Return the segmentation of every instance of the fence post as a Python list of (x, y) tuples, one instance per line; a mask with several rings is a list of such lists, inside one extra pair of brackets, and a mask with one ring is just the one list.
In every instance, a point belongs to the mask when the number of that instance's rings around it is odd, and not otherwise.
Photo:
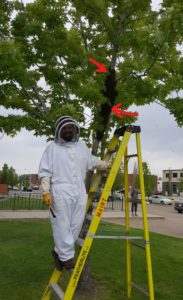
[(123, 203), (124, 199), (123, 197), (121, 203), (122, 201), (122, 212), (123, 210)]
[(29, 193), (29, 199), (28, 208), (30, 211), (30, 203), (31, 197), (31, 193)]
[(112, 210), (114, 210), (113, 203), (113, 197), (111, 198), (112, 204)]
[(15, 210), (15, 205), (16, 193), (14, 193), (13, 202), (13, 210)]

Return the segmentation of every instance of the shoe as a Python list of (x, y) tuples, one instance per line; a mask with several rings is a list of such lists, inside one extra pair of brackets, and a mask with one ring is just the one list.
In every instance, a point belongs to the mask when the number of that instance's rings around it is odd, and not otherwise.
[(62, 271), (63, 267), (63, 265), (61, 261), (60, 262), (58, 254), (54, 251), (56, 250), (52, 250), (52, 255), (54, 259), (54, 263), (57, 270)]
[(138, 216), (137, 212), (136, 214), (135, 212), (135, 216)]
[(68, 270), (70, 269), (74, 269), (75, 265), (74, 261), (72, 258), (66, 261), (62, 261), (62, 264), (63, 268), (64, 268)]

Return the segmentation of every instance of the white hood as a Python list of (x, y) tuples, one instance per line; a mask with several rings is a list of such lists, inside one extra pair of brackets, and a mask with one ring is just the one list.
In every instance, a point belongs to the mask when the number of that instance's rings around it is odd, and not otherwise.
[(80, 132), (80, 128), (77, 122), (72, 117), (68, 116), (62, 116), (56, 121), (55, 126), (55, 139), (54, 139), (56, 143), (65, 143), (65, 141), (60, 137), (60, 133), (62, 129), (65, 125), (73, 125), (75, 129), (74, 136), (72, 140), (72, 142), (77, 142), (79, 139)]

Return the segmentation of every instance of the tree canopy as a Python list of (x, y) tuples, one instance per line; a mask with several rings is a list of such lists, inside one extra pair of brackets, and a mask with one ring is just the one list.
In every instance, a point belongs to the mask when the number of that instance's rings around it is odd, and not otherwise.
[[(7, 117), (0, 115), (0, 129), (5, 131), (9, 135), (15, 135), (22, 127), (34, 131), (35, 135), (41, 135), (52, 136), (55, 119), (61, 115), (69, 114), (76, 118), (85, 130), (81, 131), (83, 137), (87, 138), (91, 135), (99, 141), (103, 139), (107, 133), (114, 125), (131, 123), (135, 118), (125, 116), (121, 120), (111, 112), (111, 108), (117, 103), (121, 102), (126, 111), (131, 104), (143, 105), (158, 101), (166, 107), (175, 118), (179, 126), (183, 126), (183, 100), (180, 93), (183, 85), (183, 59), (182, 54), (178, 46), (182, 45), (183, 35), (183, 21), (182, 17), (183, 9), (183, 0), (163, 0), (159, 11), (153, 11), (150, 0), (77, 0), (68, 1), (62, 0), (36, 0), (26, 5), (21, 1), (14, 1), (2, 0), (0, 6), (0, 63), (1, 67), (0, 76), (0, 104), (5, 108), (19, 109), (21, 114), (12, 114)], [(92, 57), (107, 67), (107, 73), (99, 74), (95, 72), (96, 68), (88, 59)], [(88, 120), (86, 108), (90, 109), (91, 117)]]
[(4, 164), (1, 172), (1, 180), (3, 184), (7, 184), (13, 186), (18, 184), (18, 176), (14, 168), (12, 167), (10, 167), (6, 164)]
[[(157, 188), (157, 176), (152, 174), (151, 173), (149, 166), (147, 162), (142, 162), (143, 169), (143, 173), (144, 181), (145, 192), (148, 197), (154, 192), (155, 192), (155, 188)], [(139, 174), (136, 174), (135, 183), (135, 187), (140, 187), (139, 176)]]

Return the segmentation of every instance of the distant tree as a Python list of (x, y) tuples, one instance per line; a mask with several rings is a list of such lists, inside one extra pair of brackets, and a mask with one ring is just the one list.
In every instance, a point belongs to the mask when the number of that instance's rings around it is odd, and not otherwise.
[(4, 164), (3, 166), (1, 176), (2, 174), (2, 183), (7, 184), (9, 184), (9, 169), (7, 164)]
[(112, 189), (114, 191), (119, 190), (124, 188), (124, 167), (123, 163), (122, 163), (115, 179)]
[(29, 175), (23, 175), (23, 186), (27, 188), (30, 187), (31, 184), (30, 177)]
[(20, 186), (22, 188), (26, 188), (30, 187), (31, 183), (30, 179), (30, 175), (23, 174), (25, 175), (21, 175), (19, 178)]
[(1, 176), (2, 174), (2, 183), (7, 184), (12, 186), (17, 185), (19, 180), (15, 170), (13, 167), (8, 167), (7, 163), (6, 165), (5, 163), (4, 166), (3, 165)]
[[(149, 166), (147, 162), (144, 162), (142, 163), (143, 167), (143, 172), (144, 180), (145, 192), (147, 196), (150, 196), (153, 192), (155, 188), (157, 183), (156, 180), (157, 177), (156, 176), (151, 174)], [(140, 184), (139, 186), (139, 175), (137, 175), (136, 179), (135, 186), (139, 188)]]
[(180, 177), (178, 186), (179, 192), (183, 192), (183, 178), (181, 178)]
[(17, 185), (19, 181), (18, 175), (16, 173), (15, 169), (12, 167), (10, 167), (9, 170), (9, 185), (13, 186), (12, 187)]
[(133, 172), (133, 184), (135, 188), (136, 186), (137, 182), (136, 178), (137, 180), (138, 170), (137, 162), (134, 163)]

